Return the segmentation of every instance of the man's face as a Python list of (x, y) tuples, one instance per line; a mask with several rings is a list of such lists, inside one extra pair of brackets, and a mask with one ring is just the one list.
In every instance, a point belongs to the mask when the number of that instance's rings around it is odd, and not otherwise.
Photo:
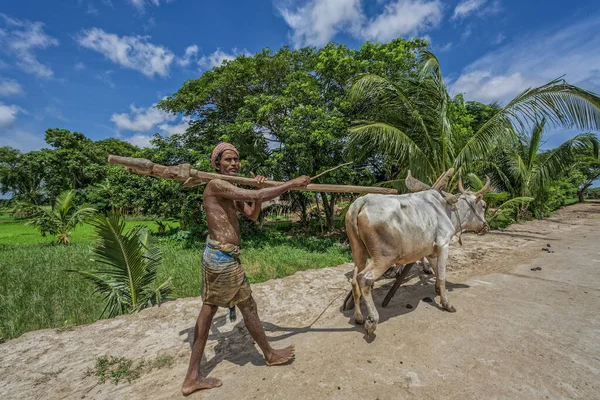
[(219, 168), (219, 173), (221, 174), (234, 176), (237, 175), (240, 169), (240, 163), (238, 155), (234, 151), (230, 150), (225, 150), (221, 155), (220, 161), (217, 165)]

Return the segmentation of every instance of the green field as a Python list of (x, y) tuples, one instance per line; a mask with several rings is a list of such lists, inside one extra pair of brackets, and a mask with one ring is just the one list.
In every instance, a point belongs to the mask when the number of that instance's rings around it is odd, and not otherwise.
[[(73, 233), (70, 247), (53, 245), (53, 237), (44, 238), (32, 227), (26, 226), (22, 220), (16, 220), (5, 214), (0, 216), (0, 340), (13, 338), (29, 331), (45, 328), (66, 328), (74, 325), (89, 323), (98, 319), (104, 307), (101, 296), (92, 294), (92, 285), (76, 274), (64, 272), (65, 269), (91, 270), (97, 267), (91, 259), (95, 235), (92, 227), (88, 225), (79, 226)], [(285, 234), (274, 227), (268, 227), (258, 236), (244, 240), (242, 244), (242, 260), (250, 282), (256, 283), (293, 274), (297, 271), (337, 265), (351, 260), (349, 248), (334, 239), (319, 239), (311, 236)], [(172, 297), (189, 297), (198, 296), (200, 291), (200, 270), (201, 256), (204, 243), (200, 242), (188, 248), (174, 242), (168, 237), (156, 237), (157, 243), (163, 254), (163, 261), (158, 274), (159, 283), (171, 276), (173, 283)], [(156, 222), (148, 220), (127, 221), (128, 228), (141, 223), (156, 232)]]

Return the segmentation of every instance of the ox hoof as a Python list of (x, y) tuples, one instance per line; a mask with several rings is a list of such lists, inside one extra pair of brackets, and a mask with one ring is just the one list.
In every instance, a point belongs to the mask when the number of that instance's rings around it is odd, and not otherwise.
[(443, 305), (444, 310), (445, 310), (452, 313), (456, 312), (456, 308), (453, 306), (449, 304), (445, 304), (447, 305)]
[(363, 325), (365, 322), (364, 316), (360, 315), (362, 316), (354, 316), (354, 323), (358, 325)]
[(371, 318), (367, 318), (366, 322), (365, 323), (365, 329), (366, 333), (369, 338), (373, 336), (374, 332), (375, 331), (377, 326), (377, 322), (373, 321)]

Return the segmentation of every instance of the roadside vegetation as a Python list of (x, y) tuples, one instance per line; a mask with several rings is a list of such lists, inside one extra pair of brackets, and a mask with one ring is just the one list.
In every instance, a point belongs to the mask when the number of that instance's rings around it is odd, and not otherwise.
[[(449, 188), (456, 191), (459, 174), (467, 188), (477, 190), (488, 175), (494, 188), (486, 196), (486, 216), (492, 228), (503, 228), (516, 221), (549, 216), (555, 209), (599, 195), (593, 184), (600, 178), (599, 142), (596, 135), (600, 128), (600, 97), (559, 78), (536, 88), (527, 88), (505, 104), (484, 104), (448, 94), (440, 64), (424, 39), (397, 39), (385, 44), (366, 42), (358, 50), (332, 43), (320, 48), (264, 50), (252, 56), (243, 55), (182, 84), (179, 90), (156, 105), (165, 112), (184, 115), (193, 121), (185, 133), (168, 136), (154, 135), (151, 148), (140, 148), (115, 138), (93, 141), (81, 133), (53, 127), (45, 132), (46, 148), (25, 153), (9, 147), (0, 147), (0, 192), (9, 197), (0, 206), (0, 341), (40, 328), (63, 329), (155, 305), (169, 298), (199, 296), (202, 248), (208, 231), (202, 201), (203, 185), (184, 189), (175, 181), (131, 174), (121, 167), (107, 164), (108, 154), (145, 158), (166, 166), (187, 163), (200, 170), (211, 171), (209, 154), (218, 141), (230, 141), (242, 152), (242, 175), (260, 174), (282, 181), (304, 174), (312, 176), (352, 160), (352, 164), (319, 177), (318, 183), (395, 187), (402, 194), (407, 171), (431, 185), (445, 169), (455, 168)], [(301, 270), (331, 266), (352, 260), (343, 226), (344, 211), (356, 197), (338, 194), (291, 191), (265, 206), (257, 223), (240, 218), (244, 267), (252, 283), (286, 276)], [(551, 148), (544, 139), (552, 129), (578, 130), (575, 136)], [(103, 365), (118, 365), (121, 361), (102, 360)]]

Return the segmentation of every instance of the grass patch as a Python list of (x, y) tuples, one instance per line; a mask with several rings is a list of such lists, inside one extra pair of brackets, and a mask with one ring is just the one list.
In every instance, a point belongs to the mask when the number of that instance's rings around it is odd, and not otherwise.
[(102, 356), (97, 358), (94, 368), (91, 368), (86, 371), (86, 376), (98, 376), (98, 384), (102, 384), (109, 380), (116, 385), (121, 381), (125, 380), (129, 383), (141, 377), (142, 374), (147, 373), (155, 369), (170, 368), (174, 362), (174, 357), (170, 356), (161, 356), (149, 361), (142, 360), (136, 363), (132, 360), (124, 357)]
[[(92, 270), (98, 267), (91, 260), (95, 234), (90, 225), (79, 226), (73, 233), (71, 246), (53, 246), (53, 237), (42, 238), (35, 228), (24, 225), (24, 221), (0, 214), (0, 316), (0, 341), (17, 337), (26, 332), (46, 328), (68, 330), (77, 325), (94, 322), (99, 319), (104, 306), (101, 296), (92, 294), (93, 286), (76, 274), (64, 272), (65, 269)], [(293, 274), (297, 271), (334, 266), (351, 260), (349, 246), (341, 244), (341, 238), (317, 238), (300, 230), (296, 230), (294, 224), (282, 223), (245, 236), (242, 245), (242, 261), (250, 281), (256, 283)], [(173, 284), (172, 297), (196, 297), (200, 295), (201, 273), (200, 267), (204, 241), (197, 241), (194, 246), (186, 248), (165, 237), (157, 237), (157, 244), (162, 253), (163, 261), (158, 270), (157, 281), (162, 282), (171, 276)], [(128, 227), (142, 223), (156, 233), (157, 226), (154, 221), (146, 220), (127, 221)]]

